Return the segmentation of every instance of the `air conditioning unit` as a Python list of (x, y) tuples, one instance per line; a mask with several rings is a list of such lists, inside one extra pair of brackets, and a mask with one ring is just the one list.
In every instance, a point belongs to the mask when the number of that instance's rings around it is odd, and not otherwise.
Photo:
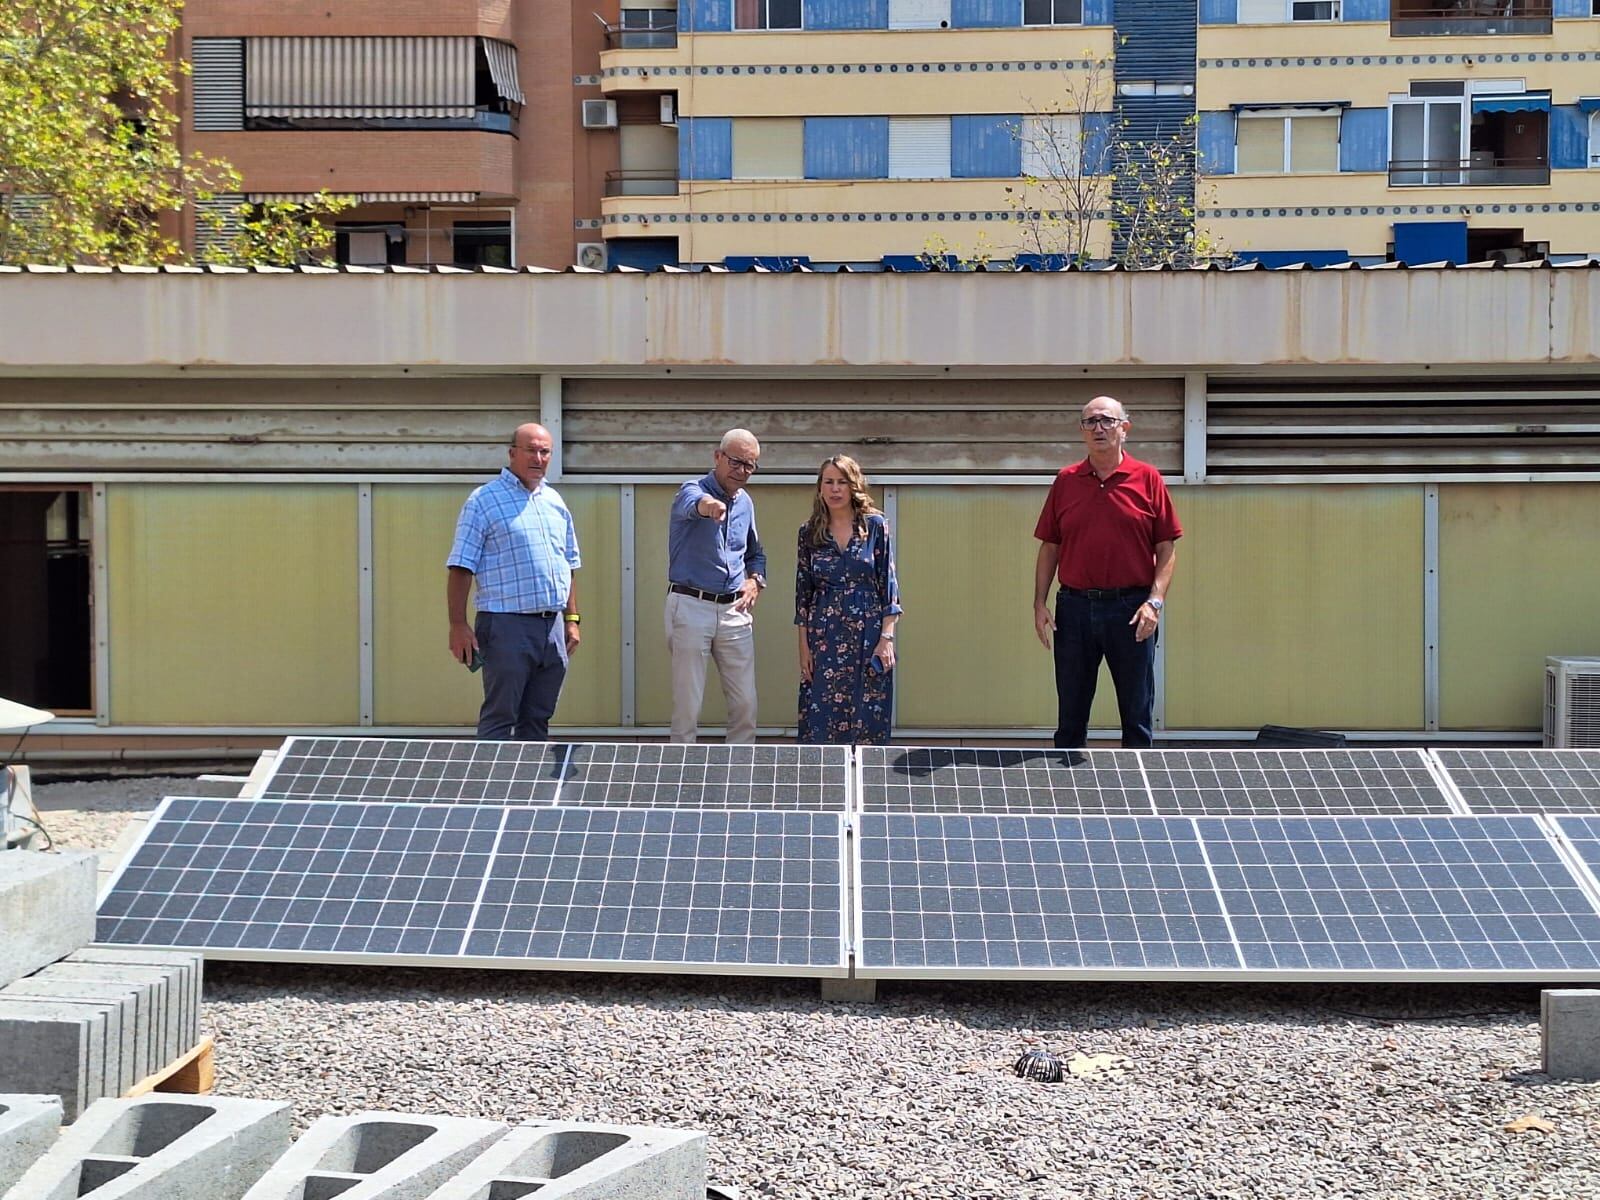
[(677, 97), (675, 93), (667, 93), (660, 96), (660, 124), (670, 126), (677, 124)]
[(577, 244), (576, 265), (581, 267), (603, 271), (608, 269), (609, 258), (607, 245), (603, 242), (587, 242)]
[(582, 126), (587, 129), (613, 129), (618, 127), (618, 114), (616, 101), (603, 99), (584, 99), (582, 103)]
[(1569, 748), (1600, 748), (1600, 657), (1548, 657), (1546, 662), (1543, 742), (1546, 747)]

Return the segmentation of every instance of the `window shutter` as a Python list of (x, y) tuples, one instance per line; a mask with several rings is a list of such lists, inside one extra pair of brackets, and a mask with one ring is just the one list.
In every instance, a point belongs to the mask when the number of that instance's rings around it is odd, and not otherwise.
[(889, 123), (889, 177), (908, 179), (943, 179), (951, 176), (950, 145), (950, 117), (892, 117)]
[(1076, 178), (1082, 171), (1084, 157), (1081, 130), (1081, 118), (1076, 114), (1030, 115), (1024, 119), (1022, 131), (1022, 170), (1024, 175), (1039, 179)]
[(798, 179), (803, 177), (803, 118), (734, 118), (732, 126), (732, 175), (734, 179)]
[(889, 0), (888, 25), (890, 29), (928, 29), (949, 27), (951, 15), (950, 0)]
[(243, 130), (244, 51), (242, 38), (195, 38), (191, 45), (191, 85), (193, 105), (193, 127), (197, 132)]

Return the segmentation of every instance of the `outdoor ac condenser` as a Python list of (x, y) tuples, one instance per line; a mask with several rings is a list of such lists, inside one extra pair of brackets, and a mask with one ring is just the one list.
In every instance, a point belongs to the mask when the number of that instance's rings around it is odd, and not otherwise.
[(1552, 657), (1546, 661), (1543, 743), (1546, 747), (1567, 748), (1600, 748), (1600, 657)]

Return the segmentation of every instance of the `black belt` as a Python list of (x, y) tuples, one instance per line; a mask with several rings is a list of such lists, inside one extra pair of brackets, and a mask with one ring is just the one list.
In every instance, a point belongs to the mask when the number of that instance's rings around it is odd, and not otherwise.
[(671, 583), (669, 587), (669, 592), (685, 595), (713, 603), (722, 604), (732, 603), (739, 598), (740, 592), (718, 593), (701, 590), (685, 584)]
[(1060, 589), (1062, 593), (1075, 597), (1097, 601), (1115, 599), (1121, 599), (1139, 595), (1148, 596), (1150, 589), (1147, 585), (1123, 588), (1103, 589), (1078, 589), (1064, 586)]

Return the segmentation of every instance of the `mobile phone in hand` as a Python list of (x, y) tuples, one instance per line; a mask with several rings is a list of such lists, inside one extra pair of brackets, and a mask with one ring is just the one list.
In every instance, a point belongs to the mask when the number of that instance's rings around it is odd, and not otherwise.
[(470, 661), (466, 664), (470, 672), (477, 672), (483, 667), (483, 659), (479, 648), (474, 647), (471, 656)]
[(875, 653), (871, 658), (870, 663), (871, 670), (876, 674), (881, 675), (886, 673), (884, 663), (882, 657)]

